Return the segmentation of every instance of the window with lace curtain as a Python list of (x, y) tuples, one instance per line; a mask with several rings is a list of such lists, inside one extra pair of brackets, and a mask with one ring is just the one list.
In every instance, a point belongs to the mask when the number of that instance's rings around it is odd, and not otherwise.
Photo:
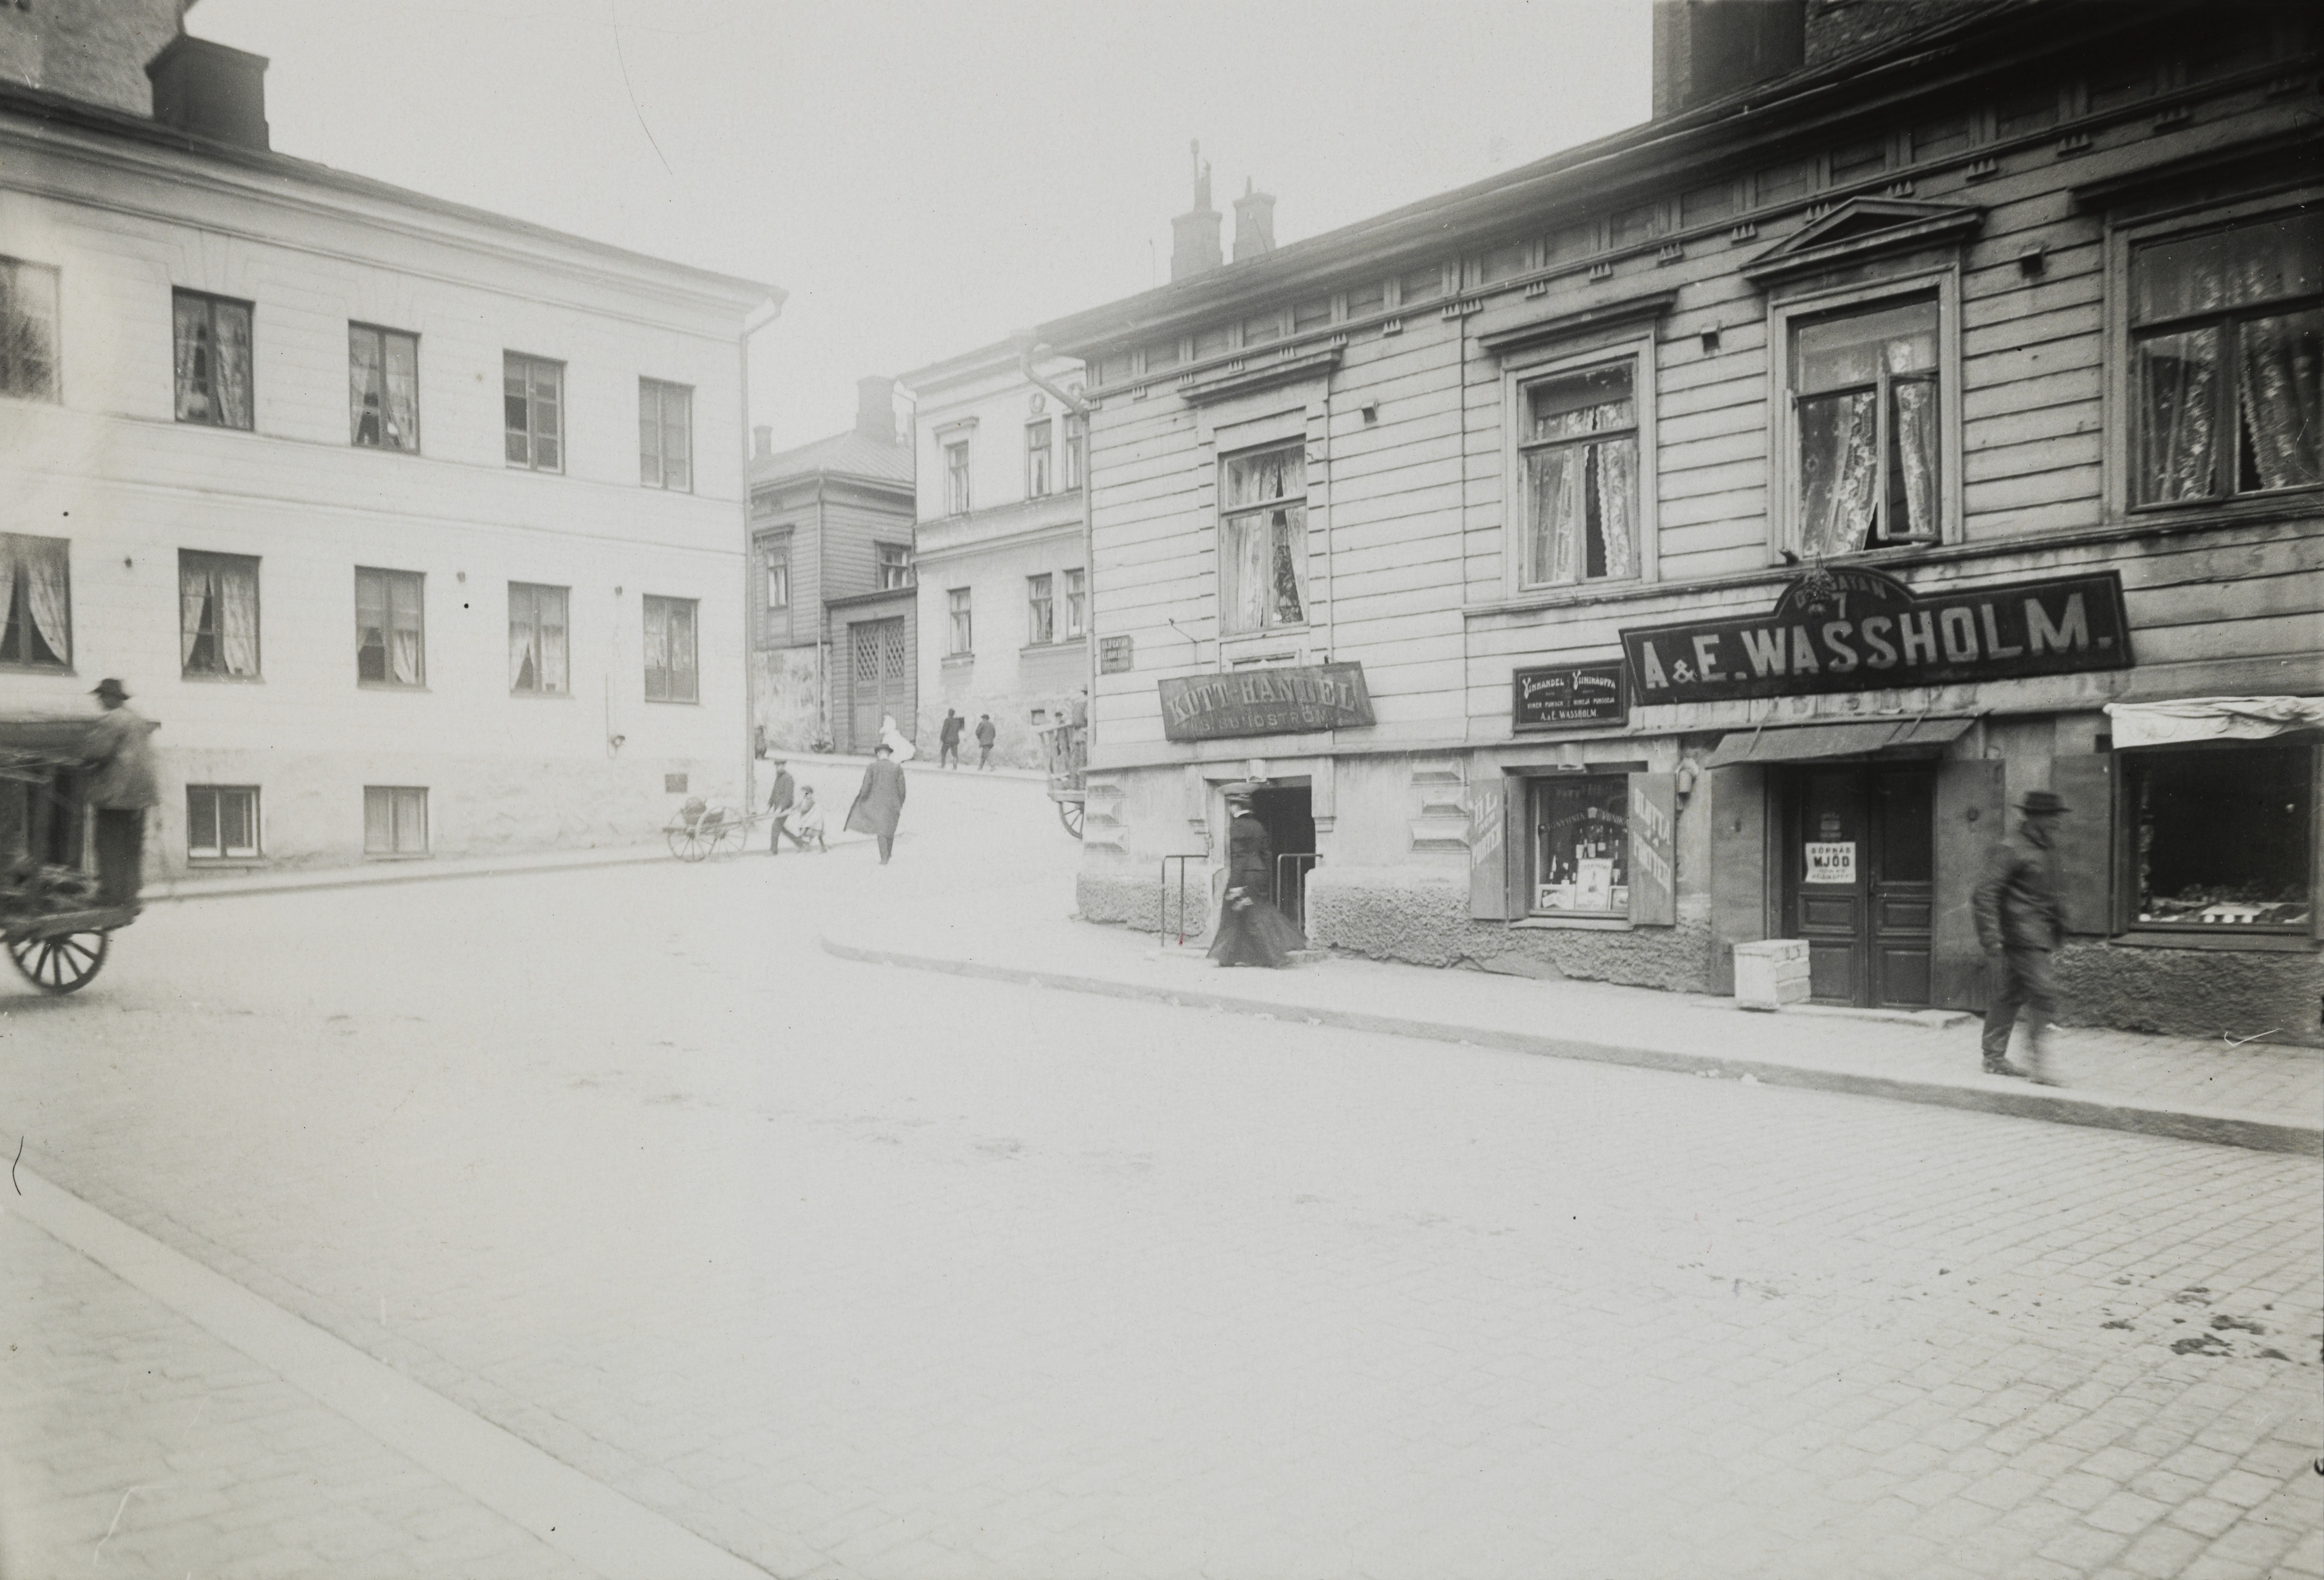
[(71, 663), (69, 540), (0, 532), (0, 665), (64, 669)]
[(1304, 440), (1224, 458), (1221, 464), (1219, 567), (1219, 601), (1223, 632), (1233, 635), (1305, 624), (1307, 570), (1305, 508), (1305, 444)]
[(1639, 426), (1634, 360), (1537, 379), (1523, 385), (1524, 430), (1520, 441), (1527, 529), (1526, 582), (1532, 587), (1570, 584), (1587, 580), (1631, 578), (1639, 575), (1638, 488)]
[(58, 270), (0, 256), (0, 395), (53, 402), (59, 398), (58, 368)]
[(567, 587), (512, 583), (509, 584), (511, 693), (526, 696), (561, 696), (568, 694)]
[(188, 678), (254, 679), (260, 676), (259, 559), (251, 557), (183, 550), (180, 551), (181, 674)]
[(419, 446), (417, 336), (351, 322), (349, 328), (351, 418), (351, 442), (354, 446), (417, 453)]
[(2310, 211), (2266, 217), (2139, 245), (2130, 255), (2131, 478), (2134, 505), (2172, 505), (2317, 485), (2324, 480), (2324, 213)]
[(1888, 300), (1846, 311), (1790, 319), (1787, 376), (1792, 444), (1790, 485), (1793, 507), (1790, 549), (1811, 559), (1904, 544), (1939, 541), (1943, 516), (1943, 420), (1939, 346), (1940, 302), (1932, 297), (1902, 301)]
[(425, 683), (423, 612), (424, 577), (419, 573), (358, 568), (355, 571), (359, 684), (418, 688)]
[(177, 420), (244, 430), (254, 427), (252, 389), (253, 304), (181, 290), (173, 291), (175, 410)]

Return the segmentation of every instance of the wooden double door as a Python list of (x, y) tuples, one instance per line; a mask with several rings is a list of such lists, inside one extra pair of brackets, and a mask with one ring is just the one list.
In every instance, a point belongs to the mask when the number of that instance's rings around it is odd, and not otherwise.
[(909, 737), (916, 732), (915, 682), (903, 618), (893, 618), (850, 624), (850, 750), (867, 753), (881, 741), (882, 718), (894, 717), (900, 732)]
[(1812, 1000), (1856, 1006), (1919, 1008), (1932, 1004), (1936, 892), (1935, 812), (1937, 773), (1932, 763), (1835, 763), (1794, 767), (1784, 775), (1783, 819), (1784, 876), (1782, 901), (1786, 934), (1809, 944)]

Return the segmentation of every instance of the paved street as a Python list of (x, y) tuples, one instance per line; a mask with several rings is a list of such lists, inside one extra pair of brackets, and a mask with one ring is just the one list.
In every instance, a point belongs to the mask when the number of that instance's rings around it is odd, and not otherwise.
[[(60, 1003), (0, 986), (0, 1123), (26, 1168), (668, 1519), (779, 1575), (886, 1576), (2324, 1576), (2319, 1169), (2314, 1160), (1105, 1000), (833, 960), (816, 942), (835, 916), (862, 929), (978, 887), (1047, 880), (1067, 908), (1072, 845), (1028, 785), (916, 774), (894, 865), (866, 849), (155, 905), (87, 994)], [(6, 1575), (574, 1574), (577, 1566), (32, 1227), (1, 1216), (0, 1567)], [(299, 1532), (309, 1565), (254, 1550), (251, 1529)], [(174, 1479), (179, 1502), (125, 1493)]]

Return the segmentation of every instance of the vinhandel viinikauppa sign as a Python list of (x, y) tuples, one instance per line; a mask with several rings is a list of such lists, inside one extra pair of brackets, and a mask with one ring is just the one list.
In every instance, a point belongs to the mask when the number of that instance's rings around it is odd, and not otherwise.
[(1636, 700), (1644, 706), (1911, 687), (2126, 668), (2134, 662), (2118, 572), (1919, 593), (1887, 573), (1864, 567), (1818, 568), (1794, 580), (1766, 615), (1621, 631)]

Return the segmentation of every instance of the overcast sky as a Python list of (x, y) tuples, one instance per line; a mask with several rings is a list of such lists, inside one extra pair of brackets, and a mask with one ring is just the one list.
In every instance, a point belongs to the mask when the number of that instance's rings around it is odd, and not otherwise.
[(781, 286), (789, 300), (754, 346), (752, 416), (788, 446), (848, 426), (857, 375), (899, 373), (1167, 279), (1171, 217), (1189, 204), (1189, 139), (1200, 138), (1222, 213), (1250, 177), (1277, 197), (1277, 241), (1304, 238), (1645, 119), (1648, 110), (1648, 0), (1150, 1), (899, 5), (749, 0), (202, 0), (189, 30), (269, 57), (268, 114), (277, 150), (580, 235)]

